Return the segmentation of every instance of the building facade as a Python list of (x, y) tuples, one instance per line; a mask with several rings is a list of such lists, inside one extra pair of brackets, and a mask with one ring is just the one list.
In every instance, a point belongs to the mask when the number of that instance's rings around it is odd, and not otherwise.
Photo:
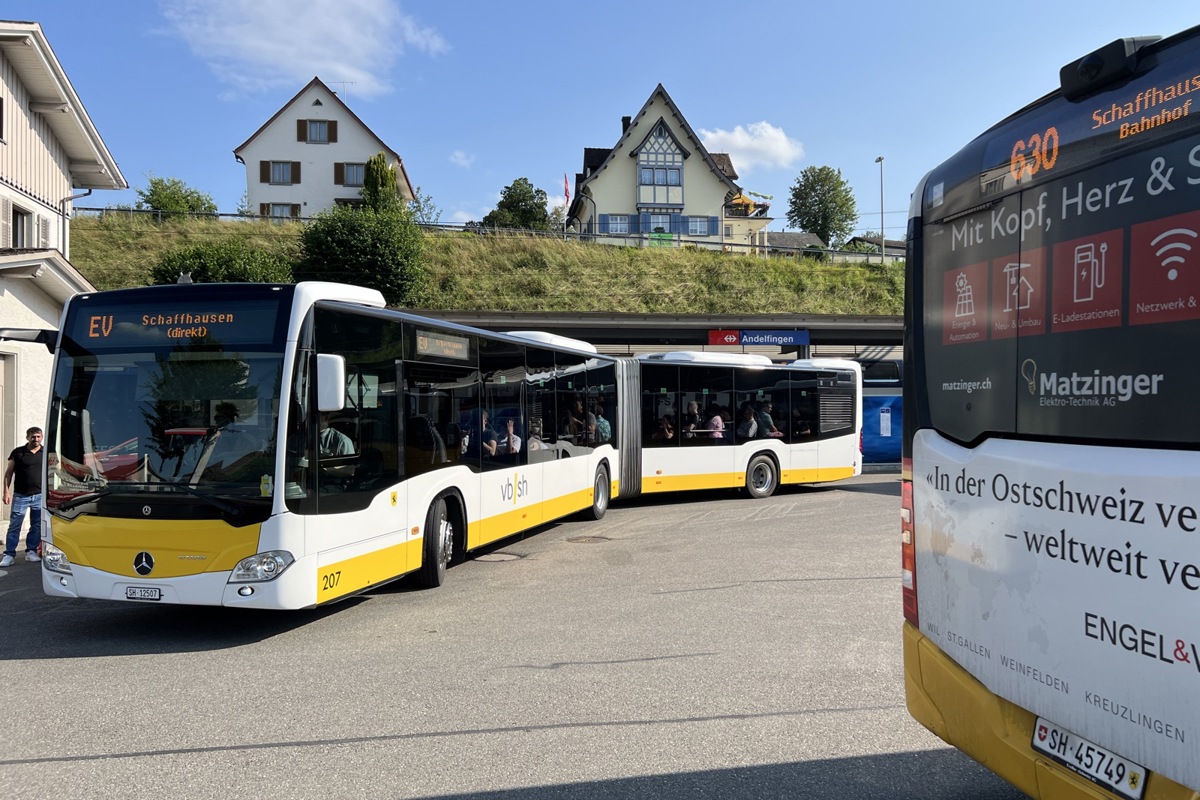
[(398, 193), (404, 201), (412, 201), (415, 195), (401, 158), (377, 136), (319, 78), (315, 78), (278, 111), (245, 142), (233, 151), (236, 159), (245, 165), (248, 208), (262, 216), (307, 218), (340, 204), (361, 204), (366, 161), (378, 153), (383, 152), (396, 173)]
[(95, 190), (129, 188), (116, 163), (100, 137), (38, 23), (0, 20), (0, 452), (6, 458), (13, 448), (24, 443), (26, 428), (45, 425), (53, 359), (45, 343), (23, 342), (13, 329), (56, 330), (67, 299), (74, 293), (96, 289), (69, 261), (71, 204)]
[(738, 176), (727, 153), (709, 153), (660, 83), (636, 115), (622, 118), (621, 136), (613, 148), (584, 148), (583, 170), (576, 174), (574, 198), (568, 210), (567, 228), (600, 242), (633, 246), (678, 246), (686, 244), (705, 248), (757, 253), (765, 244), (765, 230), (770, 221), (768, 204), (752, 201), (736, 182)]

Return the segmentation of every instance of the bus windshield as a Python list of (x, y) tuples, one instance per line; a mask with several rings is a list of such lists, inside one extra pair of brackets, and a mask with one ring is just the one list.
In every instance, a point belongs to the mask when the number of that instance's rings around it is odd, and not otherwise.
[(171, 485), (199, 493), (260, 497), (273, 470), (283, 357), (281, 301), (291, 299), (280, 293), (257, 297), (272, 287), (247, 286), (235, 300), (226, 293), (218, 301), (209, 287), (155, 287), (136, 302), (124, 302), (123, 293), (86, 296), (74, 300), (65, 321), (54, 380), (46, 438), (49, 473), (46, 501), (48, 509), (66, 511), (89, 499), (118, 491), (123, 494), (166, 490)]
[(152, 490), (162, 483), (177, 483), (224, 493), (259, 495), (261, 475), (272, 473), (282, 354), (250, 351), (232, 354), (219, 349), (184, 347), (166, 352), (126, 352), (65, 356), (59, 359), (47, 439), (48, 452), (53, 454), (47, 504), (51, 509), (78, 496), (120, 483), (122, 491)]

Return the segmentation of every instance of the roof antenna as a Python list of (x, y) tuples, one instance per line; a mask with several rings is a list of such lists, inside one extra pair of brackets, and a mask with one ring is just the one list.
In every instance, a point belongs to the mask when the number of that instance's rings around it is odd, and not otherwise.
[[(349, 85), (353, 85), (357, 82), (353, 81), (332, 81), (329, 83), (339, 84), (343, 87), (339, 94), (345, 94), (348, 98), (348, 94), (345, 87)], [(346, 98), (343, 97), (343, 103)]]
[(188, 272), (180, 272), (177, 280), (177, 284), (192, 284), (193, 282), (190, 271)]

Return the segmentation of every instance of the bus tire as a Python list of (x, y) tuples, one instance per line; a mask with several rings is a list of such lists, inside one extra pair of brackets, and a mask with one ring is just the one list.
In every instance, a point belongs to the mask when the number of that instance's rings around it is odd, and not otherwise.
[(775, 462), (769, 455), (759, 454), (752, 458), (747, 467), (745, 489), (750, 498), (761, 499), (769, 497), (775, 492), (779, 484), (779, 474)]
[(608, 470), (605, 465), (600, 465), (597, 470), (593, 490), (593, 501), (588, 515), (594, 520), (601, 520), (605, 515), (609, 504), (611, 491)]
[(419, 574), (419, 580), (422, 585), (431, 588), (437, 587), (443, 584), (447, 568), (452, 558), (455, 533), (453, 519), (449, 511), (446, 498), (440, 496), (431, 506), (428, 512), (424, 530), (422, 553), (422, 563)]

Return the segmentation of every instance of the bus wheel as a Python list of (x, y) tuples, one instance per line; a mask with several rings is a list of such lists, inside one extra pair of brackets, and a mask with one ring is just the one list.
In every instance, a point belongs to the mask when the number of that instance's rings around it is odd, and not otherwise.
[(597, 469), (594, 485), (593, 502), (590, 511), (591, 518), (598, 521), (604, 517), (608, 507), (610, 498), (610, 482), (607, 468), (602, 465)]
[(422, 564), (419, 577), (421, 584), (428, 587), (438, 587), (444, 582), (446, 571), (452, 556), (455, 533), (445, 498), (438, 498), (430, 507), (424, 528)]
[(779, 483), (779, 478), (775, 463), (769, 456), (761, 454), (754, 457), (748, 464), (746, 475), (746, 490), (750, 497), (757, 499), (765, 498), (771, 496), (777, 488)]

